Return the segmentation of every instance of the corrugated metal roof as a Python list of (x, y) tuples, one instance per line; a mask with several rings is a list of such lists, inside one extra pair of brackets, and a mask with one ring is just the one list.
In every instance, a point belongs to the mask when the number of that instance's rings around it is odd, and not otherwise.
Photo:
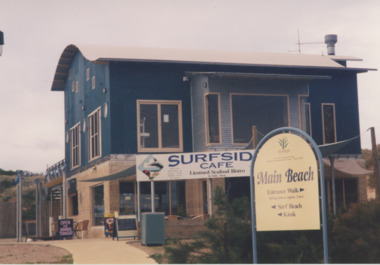
[(170, 49), (158, 48), (134, 47), (84, 46), (77, 46), (85, 58), (91, 61), (108, 61), (113, 60), (142, 61), (168, 61), (188, 63), (199, 63), (253, 65), (295, 66), (308, 67), (326, 67), (341, 68), (342, 66), (329, 58), (325, 56), (298, 54), (287, 53), (283, 54), (225, 51), (215, 51), (193, 50)]
[(178, 49), (151, 48), (141, 47), (124, 47), (102, 46), (69, 45), (64, 50), (59, 60), (52, 85), (52, 90), (63, 90), (66, 77), (72, 58), (79, 50), (87, 60), (96, 62), (109, 61), (140, 61), (163, 62), (193, 63), (227, 65), (236, 65), (277, 67), (316, 68), (339, 69), (345, 69), (345, 67), (338, 63), (328, 56), (303, 54), (286, 53), (284, 54), (247, 52), (225, 51), (184, 50)]

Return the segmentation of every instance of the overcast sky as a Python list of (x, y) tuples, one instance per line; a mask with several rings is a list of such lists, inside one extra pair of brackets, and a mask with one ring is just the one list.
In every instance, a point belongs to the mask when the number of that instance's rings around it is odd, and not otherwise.
[[(70, 44), (112, 45), (214, 50), (227, 50), (284, 53), (297, 51), (297, 31), (299, 31), (301, 42), (323, 42), (325, 34), (338, 34), (336, 54), (362, 58), (364, 62), (351, 62), (348, 66), (380, 69), (380, 0), (320, 0), (316, 1), (294, 0), (239, 0), (221, 1), (194, 0), (182, 1), (178, 0), (168, 1), (86, 0), (81, 1), (73, 0), (56, 1), (46, 0), (0, 0), (0, 30), (4, 32), (5, 42), (0, 62), (0, 168), (11, 170), (21, 169), (37, 172), (44, 172), (46, 167), (64, 158), (64, 114), (63, 93), (50, 91), (58, 60), (65, 47)], [(376, 139), (380, 144), (380, 126), (379, 103), (380, 74), (377, 70), (359, 75), (358, 83), (361, 131), (362, 135), (362, 148), (370, 148), (371, 144), (369, 132), (365, 133), (369, 127), (376, 127)], [(325, 44), (301, 44), (301, 53), (326, 54)]]

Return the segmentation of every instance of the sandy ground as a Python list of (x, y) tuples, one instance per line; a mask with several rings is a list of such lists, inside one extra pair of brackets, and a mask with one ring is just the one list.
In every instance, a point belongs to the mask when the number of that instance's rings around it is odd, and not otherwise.
[(72, 263), (71, 254), (65, 249), (48, 245), (34, 244), (0, 244), (0, 264), (7, 264), (46, 263)]

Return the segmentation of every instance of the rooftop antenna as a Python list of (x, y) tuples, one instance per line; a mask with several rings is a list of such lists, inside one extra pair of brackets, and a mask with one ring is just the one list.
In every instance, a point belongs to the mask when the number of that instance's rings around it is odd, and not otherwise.
[[(325, 42), (301, 42), (300, 39), (300, 35), (299, 30), (297, 30), (298, 40), (298, 42), (296, 44), (298, 47), (297, 51), (300, 55), (301, 53), (301, 45), (314, 44), (322, 44)], [(290, 52), (296, 52), (294, 51), (287, 51)]]

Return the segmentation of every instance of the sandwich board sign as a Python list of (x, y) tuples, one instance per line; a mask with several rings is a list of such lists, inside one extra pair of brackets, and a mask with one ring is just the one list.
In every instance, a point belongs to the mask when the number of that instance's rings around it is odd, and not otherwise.
[(320, 218), (318, 180), (318, 168), (316, 159), (313, 151), (308, 143), (304, 139), (297, 135), (289, 133), (282, 133), (272, 137), (263, 145), (258, 153), (254, 166), (255, 178), (256, 223), (257, 231), (304, 230), (311, 230), (320, 229)]
[(137, 227), (137, 222), (136, 215), (120, 215), (116, 218), (115, 223), (115, 227), (114, 227), (117, 240), (120, 238), (132, 237), (135, 238), (138, 236)]

